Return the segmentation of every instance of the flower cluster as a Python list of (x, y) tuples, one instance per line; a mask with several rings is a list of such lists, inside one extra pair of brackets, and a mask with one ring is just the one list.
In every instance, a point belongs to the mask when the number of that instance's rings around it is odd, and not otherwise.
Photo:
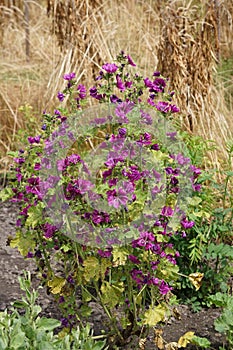
[[(14, 159), (17, 185), (12, 186), (12, 200), (22, 203), (17, 223), (18, 231), (18, 240), (27, 243), (24, 247), (18, 246), (25, 257), (34, 257), (38, 262), (44, 279), (49, 287), (53, 287), (51, 280), (51, 266), (43, 266), (42, 261), (50, 264), (50, 258), (56, 255), (63, 264), (66, 277), (58, 291), (63, 298), (62, 289), (66, 284), (71, 296), (75, 285), (81, 282), (87, 285), (92, 281), (99, 281), (103, 304), (111, 308), (129, 301), (126, 306), (132, 305), (139, 290), (153, 289), (153, 295), (163, 296), (172, 290), (171, 282), (175, 280), (174, 274), (168, 271), (177, 271), (176, 260), (180, 253), (174, 249), (170, 239), (173, 235), (185, 237), (187, 232), (195, 223), (188, 219), (186, 195), (201, 189), (198, 179), (201, 170), (192, 165), (187, 155), (181, 154), (179, 133), (170, 126), (171, 116), (180, 110), (172, 102), (173, 92), (166, 92), (167, 82), (159, 72), (154, 72), (152, 80), (130, 72), (136, 66), (131, 57), (122, 52), (115, 63), (105, 63), (96, 80), (97, 84), (88, 89), (75, 81), (75, 73), (65, 74), (63, 79), (68, 82), (65, 90), (57, 95), (59, 101), (63, 102), (66, 96), (70, 97), (72, 110), (56, 109), (52, 115), (44, 113), (41, 131), (41, 135), (28, 137), (28, 146), (25, 151), (20, 151)], [(99, 109), (99, 114), (85, 123), (85, 106), (90, 98), (106, 103), (108, 107)], [(116, 292), (117, 288), (121, 291), (115, 304), (106, 296)]]

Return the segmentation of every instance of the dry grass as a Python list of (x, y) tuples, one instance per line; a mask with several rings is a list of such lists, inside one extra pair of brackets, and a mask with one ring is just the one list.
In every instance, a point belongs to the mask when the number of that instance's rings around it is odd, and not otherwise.
[(202, 1), (201, 4), (194, 1), (189, 1), (191, 2), (175, 0), (170, 2), (161, 12), (161, 30), (160, 41), (158, 47), (158, 68), (162, 71), (164, 75), (170, 78), (171, 84), (171, 88), (177, 92), (175, 99), (182, 112), (180, 116), (183, 125), (192, 133), (202, 135), (205, 139), (216, 140), (219, 149), (210, 153), (210, 159), (212, 164), (219, 167), (220, 159), (226, 157), (226, 143), (233, 135), (232, 109), (228, 109), (224, 100), (225, 94), (223, 86), (220, 86), (220, 82), (214, 85), (214, 79), (218, 61), (221, 54), (221, 48), (220, 33), (222, 33), (220, 18), (220, 9), (216, 12), (216, 2), (212, 1)]
[[(219, 1), (220, 6), (214, 17), (214, 12), (209, 12), (209, 18), (204, 20), (205, 13), (202, 7), (202, 19), (198, 21), (195, 12), (195, 4), (200, 1), (190, 1), (190, 14), (187, 9), (188, 1), (120, 0), (49, 0), (40, 1), (28, 0), (30, 19), (29, 23), (30, 37), (30, 56), (26, 55), (25, 27), (27, 23), (24, 12), (23, 1), (0, 0), (1, 19), (0, 24), (0, 43), (1, 47), (0, 60), (0, 153), (1, 157), (0, 168), (6, 168), (7, 162), (6, 152), (17, 146), (16, 139), (17, 130), (26, 126), (27, 122), (25, 114), (19, 111), (19, 107), (26, 103), (32, 106), (35, 118), (30, 123), (33, 130), (43, 109), (53, 109), (56, 92), (63, 88), (62, 74), (71, 71), (76, 71), (79, 80), (90, 86), (93, 82), (93, 77), (104, 62), (112, 60), (120, 50), (130, 53), (137, 63), (140, 74), (149, 75), (159, 65), (165, 75), (173, 74), (170, 79), (176, 90), (182, 92), (176, 96), (182, 111), (189, 111), (183, 114), (186, 127), (206, 137), (216, 140), (223, 151), (223, 142), (227, 137), (232, 126), (229, 119), (229, 113), (218, 85), (213, 85), (213, 74), (216, 64), (213, 57), (220, 53), (230, 56), (233, 52), (230, 32), (232, 16), (231, 0)], [(187, 29), (181, 36), (179, 31), (183, 20), (173, 21), (176, 17), (177, 5), (181, 12), (178, 17), (185, 18)], [(172, 46), (176, 51), (176, 59), (172, 58), (169, 52)], [(224, 18), (220, 28), (217, 18)], [(203, 54), (207, 56), (207, 61), (203, 62)], [(170, 48), (165, 47), (168, 39)], [(209, 26), (214, 24), (214, 32)], [(220, 32), (221, 38), (215, 41)], [(205, 28), (204, 32), (200, 32), (200, 28)], [(197, 46), (203, 48), (197, 52)], [(193, 74), (195, 83), (192, 86)], [(73, 10), (71, 4), (75, 5)], [(47, 17), (47, 6), (49, 14)]]

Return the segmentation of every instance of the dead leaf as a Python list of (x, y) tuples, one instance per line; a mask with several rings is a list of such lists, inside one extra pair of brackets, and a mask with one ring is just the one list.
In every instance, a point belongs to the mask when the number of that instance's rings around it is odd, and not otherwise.
[(188, 276), (190, 281), (194, 286), (197, 292), (199, 290), (201, 286), (201, 282), (204, 276), (204, 274), (203, 273), (195, 272), (197, 273), (193, 273)]

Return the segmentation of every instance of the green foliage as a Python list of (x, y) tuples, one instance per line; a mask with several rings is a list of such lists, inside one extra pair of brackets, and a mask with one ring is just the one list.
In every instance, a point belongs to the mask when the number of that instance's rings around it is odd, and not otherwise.
[(219, 292), (214, 295), (209, 296), (209, 301), (213, 304), (218, 307), (221, 307), (223, 311), (222, 312), (221, 314), (214, 322), (215, 327), (216, 331), (220, 332), (225, 334), (228, 342), (231, 347), (233, 346), (233, 311), (232, 313), (233, 307), (233, 296), (225, 293), (221, 293)]
[[(93, 337), (89, 325), (81, 329), (79, 328), (73, 329), (69, 335), (69, 333), (65, 333), (61, 336), (54, 334), (54, 330), (61, 326), (61, 322), (55, 319), (43, 317), (40, 317), (41, 307), (36, 304), (38, 296), (38, 291), (32, 290), (31, 285), (31, 277), (29, 272), (24, 272), (24, 278), (20, 277), (19, 279), (21, 290), (25, 292), (25, 296), (20, 300), (13, 303), (10, 312), (6, 310), (0, 313), (0, 350), (49, 350), (100, 350), (107, 349), (104, 341), (96, 341)], [(22, 309), (24, 312), (19, 313), (17, 309)]]

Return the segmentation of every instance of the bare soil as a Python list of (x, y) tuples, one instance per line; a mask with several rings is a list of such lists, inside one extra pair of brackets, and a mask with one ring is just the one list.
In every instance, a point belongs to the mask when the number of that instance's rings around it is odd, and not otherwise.
[[(0, 279), (0, 312), (9, 306), (12, 301), (21, 298), (22, 294), (19, 287), (18, 280), (18, 276), (22, 275), (23, 270), (30, 270), (36, 285), (36, 268), (32, 261), (23, 259), (15, 248), (14, 250), (7, 245), (7, 239), (9, 235), (14, 236), (15, 230), (15, 225), (17, 214), (17, 203), (4, 202), (6, 203), (0, 203), (0, 264), (1, 268)], [(192, 331), (198, 336), (207, 338), (212, 344), (210, 349), (217, 349), (225, 344), (224, 336), (216, 332), (213, 325), (214, 321), (219, 315), (219, 309), (204, 309), (197, 313), (193, 313), (186, 305), (179, 306), (181, 317), (180, 321), (172, 317), (162, 328), (163, 332), (163, 338), (168, 342), (176, 342), (185, 332)], [(43, 314), (48, 317), (60, 318), (61, 316), (53, 301), (52, 297), (46, 294), (46, 291), (42, 290), (40, 294), (39, 302), (41, 305)], [(104, 315), (99, 305), (94, 305), (94, 310), (90, 320), (96, 334), (103, 328)], [(154, 342), (154, 331), (152, 331), (149, 336), (145, 345), (145, 349), (151, 350), (157, 348)], [(131, 344), (124, 347), (124, 349), (137, 349), (138, 339), (135, 339)], [(189, 345), (186, 349), (199, 349)], [(227, 349), (226, 344), (224, 349)]]

